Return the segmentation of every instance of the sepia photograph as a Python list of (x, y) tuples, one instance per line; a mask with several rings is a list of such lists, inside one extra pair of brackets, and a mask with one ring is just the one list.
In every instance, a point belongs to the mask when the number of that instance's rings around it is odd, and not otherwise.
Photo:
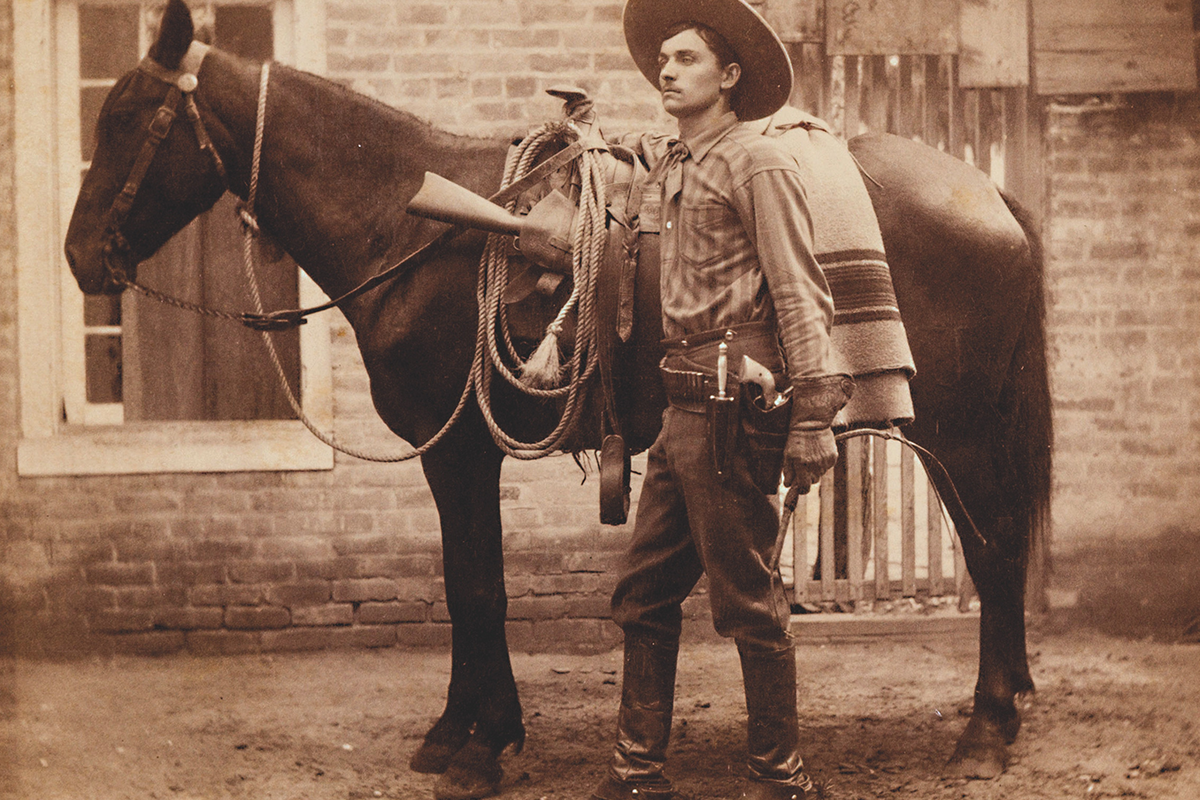
[(0, 800), (882, 800), (1197, 800), (1200, 784), (1200, 3), (1114, 0), (0, 0)]

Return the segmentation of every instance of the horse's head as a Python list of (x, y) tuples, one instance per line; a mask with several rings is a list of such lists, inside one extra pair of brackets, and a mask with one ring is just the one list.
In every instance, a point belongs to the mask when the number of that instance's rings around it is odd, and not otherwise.
[[(137, 264), (154, 254), (164, 243), (217, 200), (227, 187), (216, 158), (202, 149), (185, 109), (197, 85), (196, 75), (207, 47), (193, 41), (194, 29), (190, 11), (182, 0), (169, 0), (156, 40), (143, 63), (118, 81), (103, 104), (98, 121), (96, 149), (79, 194), (66, 237), (65, 248), (68, 263), (81, 289), (87, 293), (117, 293), (124, 287), (121, 276), (134, 279)], [(224, 138), (219, 128), (212, 131), (214, 138)]]

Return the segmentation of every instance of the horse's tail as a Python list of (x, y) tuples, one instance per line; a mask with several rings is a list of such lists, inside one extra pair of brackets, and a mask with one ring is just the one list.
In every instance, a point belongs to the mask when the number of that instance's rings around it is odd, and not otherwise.
[(1041, 240), (1030, 212), (1005, 194), (1005, 202), (1025, 233), (1032, 261), (1029, 302), (1000, 400), (1004, 415), (1004, 440), (1009, 448), (1010, 462), (1009, 484), (1012, 488), (1013, 520), (1017, 531), (1028, 531), (1026, 553), (1033, 582), (1028, 586), (1027, 605), (1033, 610), (1044, 610), (1045, 596), (1044, 576), (1050, 574), (1049, 539), (1052, 466), (1053, 424), (1047, 353), (1044, 258)]

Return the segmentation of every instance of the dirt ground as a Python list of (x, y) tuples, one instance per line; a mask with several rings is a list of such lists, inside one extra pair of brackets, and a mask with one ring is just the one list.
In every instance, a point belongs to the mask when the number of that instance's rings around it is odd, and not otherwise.
[[(449, 666), (446, 652), (390, 650), (265, 656), (134, 658), (72, 663), (0, 661), (0, 798), (58, 799), (365, 798), (432, 798), (433, 776), (409, 773), (406, 761), (442, 705)], [(1006, 798), (1200, 798), (1200, 646), (1126, 640), (1089, 632), (1052, 632), (1044, 627), (1031, 633), (1034, 675), (1039, 685), (1007, 773), (992, 782), (944, 780), (940, 771), (964, 725), (976, 667), (976, 644), (969, 635), (861, 644), (800, 646), (800, 709), (809, 769), (827, 798)], [(513, 658), (529, 731), (524, 753), (506, 757), (502, 798), (544, 800), (586, 797), (603, 772), (618, 703), (620, 654), (518, 655)], [(744, 748), (744, 710), (736, 652), (730, 643), (685, 645), (681, 659), (670, 774), (687, 798), (735, 798)]]

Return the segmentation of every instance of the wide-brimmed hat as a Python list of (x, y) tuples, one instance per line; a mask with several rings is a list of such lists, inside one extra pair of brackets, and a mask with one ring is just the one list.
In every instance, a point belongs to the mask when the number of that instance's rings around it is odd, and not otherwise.
[(627, 0), (623, 15), (623, 27), (628, 48), (639, 70), (657, 88), (659, 84), (659, 53), (666, 31), (678, 22), (691, 21), (707, 26), (722, 34), (736, 53), (742, 72), (733, 101), (733, 110), (742, 121), (768, 117), (789, 101), (793, 83), (793, 69), (786, 50), (777, 35), (758, 12), (741, 0)]

